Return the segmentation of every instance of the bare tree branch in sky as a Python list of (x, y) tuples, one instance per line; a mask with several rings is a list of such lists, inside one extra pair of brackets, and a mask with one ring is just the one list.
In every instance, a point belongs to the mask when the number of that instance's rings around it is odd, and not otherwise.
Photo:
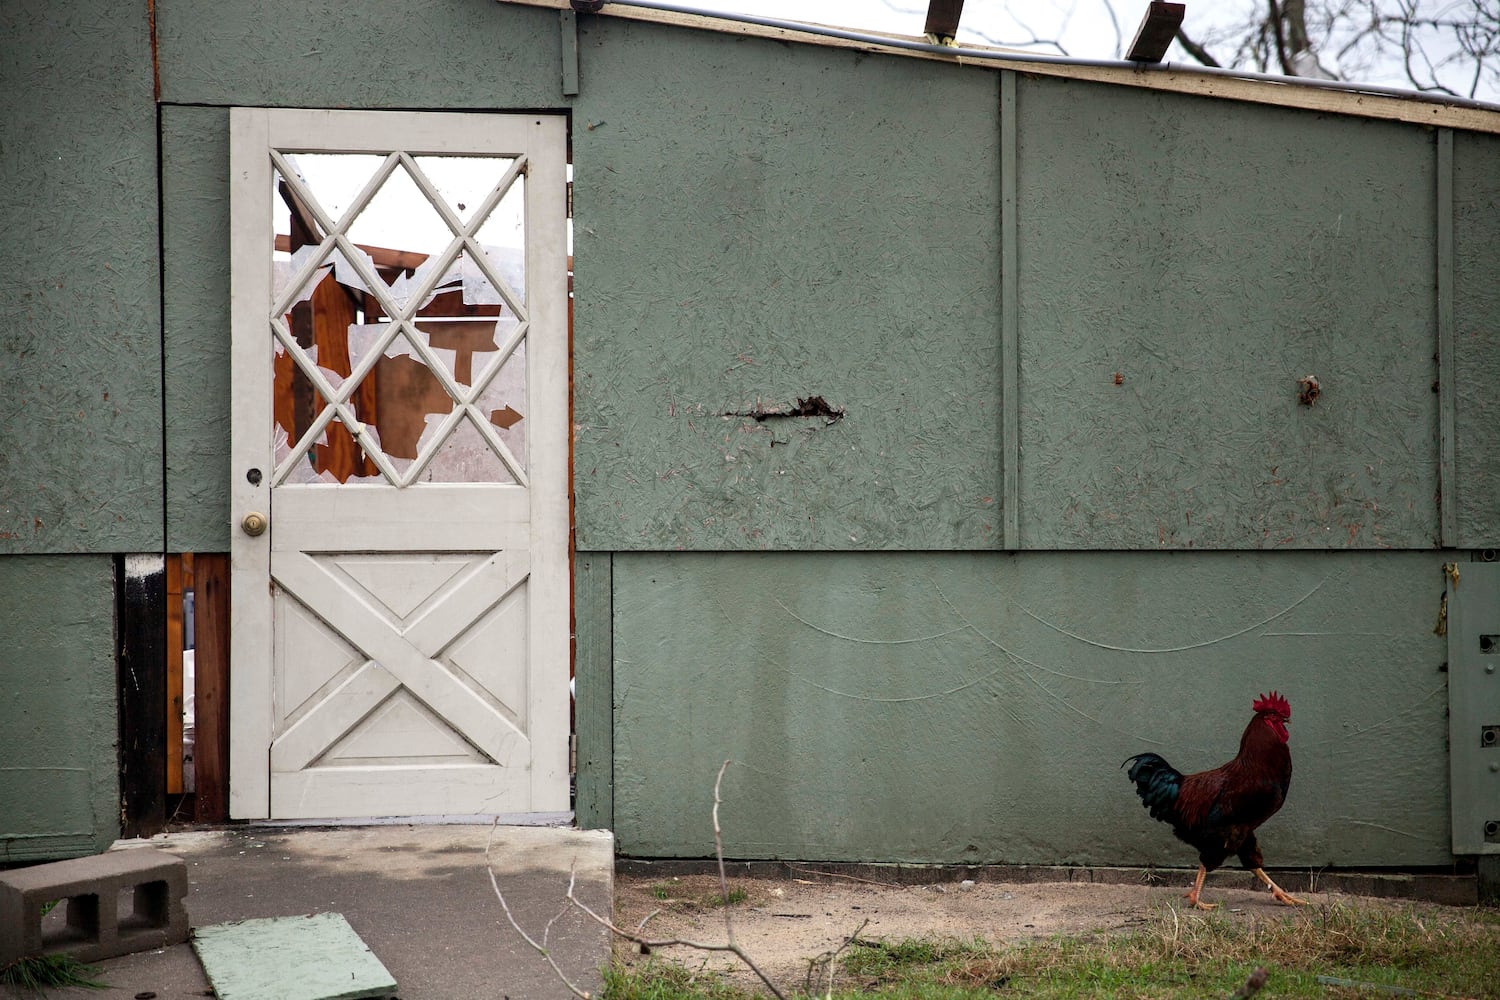
[(1180, 46), (1202, 65), (1217, 68), (1222, 65), (1202, 46), (1189, 37), (1183, 29), (1179, 27), (1176, 34), (1176, 40)]
[[(1171, 58), (1233, 69), (1376, 84), (1500, 102), (1500, 0), (1191, 0)], [(1118, 59), (1146, 7), (1145, 0), (970, 0), (963, 12), (958, 39), (994, 46), (1085, 58)], [(819, 0), (703, 0), (713, 7), (919, 36), (925, 22), (926, 0)]]
[[(1374, 78), (1381, 67), (1399, 66), (1406, 85), (1416, 90), (1469, 97), (1500, 91), (1500, 0), (1265, 0), (1255, 3), (1248, 18), (1220, 24), (1197, 36), (1184, 28), (1177, 39), (1186, 55), (1204, 65), (1243, 68), (1286, 75), (1366, 80)], [(1233, 51), (1227, 60), (1214, 52)]]

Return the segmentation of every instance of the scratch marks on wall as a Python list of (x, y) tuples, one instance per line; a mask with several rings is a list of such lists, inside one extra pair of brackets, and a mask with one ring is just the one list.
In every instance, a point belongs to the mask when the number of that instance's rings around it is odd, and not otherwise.
[(785, 605), (780, 599), (772, 599), (789, 616), (810, 628), (827, 636), (851, 642), (881, 645), (898, 645), (933, 641), (963, 631), (971, 626), (966, 622), (955, 627), (927, 635), (903, 638), (874, 638), (849, 635), (822, 627), (804, 618)]
[(1339, 821), (1350, 825), (1378, 830), (1414, 840), (1424, 840), (1428, 835), (1398, 828), (1383, 824), (1358, 819), (1352, 816), (1339, 816)]
[(1045, 626), (1083, 643), (1116, 652), (1155, 654), (1183, 652), (1218, 644), (1241, 636), (1289, 614), (1319, 591), (1327, 581), (1327, 576), (1298, 599), (1270, 616), (1224, 635), (1183, 645), (1164, 647), (1132, 647), (1115, 645), (1091, 639), (1050, 622), (1024, 606), (1019, 606), (1023, 613)]
[(1343, 744), (1349, 741), (1369, 736), (1388, 736), (1388, 730), (1399, 724), (1425, 725), (1429, 720), (1421, 717), (1430, 714), (1430, 701), (1446, 695), (1448, 686), (1444, 683), (1438, 685), (1420, 697), (1410, 701), (1399, 711), (1373, 722), (1345, 721), (1341, 723), (1341, 731), (1320, 741), (1323, 745)]
[[(617, 835), (623, 850), (648, 856), (689, 851), (696, 833), (672, 817), (704, 794), (693, 778), (695, 761), (737, 759), (755, 767), (735, 780), (741, 821), (726, 848), (751, 856), (843, 856), (972, 861), (971, 843), (985, 856), (1015, 862), (1156, 857), (1158, 845), (1123, 830), (1100, 832), (1096, 816), (1132, 802), (1117, 765), (1132, 753), (1157, 748), (1184, 771), (1213, 767), (1230, 758), (1256, 692), (1275, 686), (1293, 699), (1297, 782), (1276, 834), (1291, 863), (1434, 864), (1447, 860), (1446, 748), (1441, 724), (1443, 640), (1430, 634), (1429, 609), (1418, 600), (1442, 562), (1437, 554), (1287, 553), (1273, 560), (1249, 553), (1087, 553), (949, 554), (930, 553), (618, 554), (614, 557)], [(1345, 817), (1380, 825), (1393, 814), (1402, 836), (1363, 826), (1352, 834)], [(1384, 772), (1368, 764), (1376, 747)]]

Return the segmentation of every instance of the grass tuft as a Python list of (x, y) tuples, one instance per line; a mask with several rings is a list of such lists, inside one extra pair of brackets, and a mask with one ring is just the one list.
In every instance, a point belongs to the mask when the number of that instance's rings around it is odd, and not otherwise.
[(727, 895), (720, 893), (708, 895), (703, 901), (709, 907), (733, 906), (746, 901), (750, 897), (745, 889), (737, 887), (729, 889)]
[(722, 974), (704, 970), (693, 971), (669, 961), (651, 959), (634, 967), (612, 966), (604, 970), (604, 999), (609, 1000), (745, 1000), (757, 994), (732, 986)]
[(650, 887), (653, 897), (675, 909), (709, 909), (737, 905), (749, 900), (749, 892), (741, 886), (731, 886), (726, 896), (716, 881), (710, 888), (690, 883), (684, 883), (675, 878), (670, 882), (659, 882)]
[(47, 989), (75, 986), (102, 990), (108, 985), (92, 977), (98, 976), (99, 970), (68, 955), (25, 956), (0, 968), (0, 983), (20, 990), (40, 993)]

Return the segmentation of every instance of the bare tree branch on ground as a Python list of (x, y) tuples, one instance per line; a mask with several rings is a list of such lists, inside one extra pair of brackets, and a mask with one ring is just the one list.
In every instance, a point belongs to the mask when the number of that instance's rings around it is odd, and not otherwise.
[(815, 979), (822, 980), (821, 970), (827, 970), (827, 985), (824, 1000), (832, 1000), (836, 963), (839, 956), (848, 948), (859, 941), (859, 935), (870, 922), (867, 917), (855, 931), (844, 939), (838, 947), (809, 960), (807, 974), (804, 985), (805, 992), (812, 996), (817, 986)]
[[(522, 928), (508, 905), (493, 866), (488, 860), (494, 834), (494, 827), (486, 847), (487, 867), (493, 890), (508, 921), (525, 943), (545, 959), (561, 982), (580, 1000), (590, 1000), (590, 994), (572, 982), (558, 965), (549, 950), (548, 941), (552, 927), (569, 906), (576, 908), (619, 939), (633, 943), (647, 951), (678, 946), (705, 952), (731, 953), (750, 970), (778, 1000), (788, 1000), (787, 995), (776, 985), (735, 940), (730, 895), (725, 866), (719, 813), (722, 779), (732, 761), (725, 761), (719, 770), (714, 786), (713, 818), (715, 851), (719, 873), (725, 921), (726, 939), (724, 943), (702, 942), (679, 938), (651, 939), (642, 935), (645, 925), (655, 913), (650, 914), (642, 921), (636, 932), (625, 930), (584, 903), (576, 894), (576, 870), (571, 872), (563, 909), (548, 922), (539, 941)], [(863, 925), (834, 953), (833, 958), (863, 930)], [(829, 993), (831, 997), (833, 971), (829, 970)]]

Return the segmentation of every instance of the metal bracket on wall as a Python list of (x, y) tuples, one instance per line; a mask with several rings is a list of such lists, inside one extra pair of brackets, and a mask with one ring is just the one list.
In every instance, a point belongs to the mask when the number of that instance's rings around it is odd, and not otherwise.
[(577, 15), (572, 9), (560, 11), (561, 66), (562, 92), (563, 96), (576, 96), (579, 92), (579, 57), (577, 27)]
[(1474, 562), (1463, 564), (1461, 576), (1448, 574), (1449, 703), (1452, 837), (1452, 851), (1459, 855), (1500, 855), (1500, 562), (1489, 549)]

